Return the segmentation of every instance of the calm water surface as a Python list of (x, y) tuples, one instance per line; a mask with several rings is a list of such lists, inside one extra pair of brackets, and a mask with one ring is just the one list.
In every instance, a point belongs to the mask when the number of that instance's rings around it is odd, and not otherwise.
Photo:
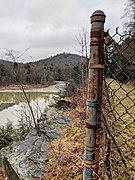
[[(32, 119), (31, 114), (24, 95), (21, 90), (0, 90), (0, 103), (16, 103), (13, 106), (3, 110), (0, 113), (0, 126), (3, 126), (9, 121), (13, 122), (13, 125), (17, 125), (19, 120), (22, 120), (27, 121)], [(64, 86), (64, 83), (62, 82), (58, 82), (57, 85), (51, 86), (47, 88), (40, 89), (26, 90), (27, 96), (29, 98), (30, 104), (32, 108), (36, 119), (40, 118), (42, 112), (43, 114), (45, 110), (48, 106), (49, 105), (56, 102), (54, 101), (59, 97), (58, 95)]]

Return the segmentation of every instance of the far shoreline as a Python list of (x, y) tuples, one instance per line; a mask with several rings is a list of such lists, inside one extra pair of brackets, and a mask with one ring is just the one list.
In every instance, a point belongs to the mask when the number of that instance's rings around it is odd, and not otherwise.
[(53, 82), (53, 83), (39, 84), (24, 84), (20, 85), (22, 84), (13, 84), (3, 85), (5, 84), (0, 85), (0, 90), (20, 90), (22, 85), (23, 85), (24, 88), (26, 90), (32, 90), (34, 87), (34, 89), (39, 88), (37, 89), (44, 88), (57, 84), (55, 83), (57, 82)]

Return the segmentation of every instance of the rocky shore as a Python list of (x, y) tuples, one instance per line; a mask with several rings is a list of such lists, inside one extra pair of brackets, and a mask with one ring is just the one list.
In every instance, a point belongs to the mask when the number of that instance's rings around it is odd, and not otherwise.
[[(38, 122), (38, 124), (40, 131), (40, 136), (38, 136), (35, 129), (33, 128), (26, 137), (24, 141), (14, 143), (11, 145), (1, 150), (1, 154), (4, 160), (5, 158), (6, 160), (4, 164), (7, 176), (10, 176), (10, 179), (13, 180), (17, 177), (20, 179), (28, 180), (44, 178), (45, 180), (45, 171), (47, 170), (48, 156), (48, 150), (47, 145), (51, 140), (59, 138), (61, 131), (60, 127), (70, 125), (70, 120), (71, 122), (72, 116), (69, 114), (64, 114), (62, 110), (59, 110), (53, 107), (48, 110), (48, 111), (41, 115), (41, 117)], [(13, 167), (11, 168), (6, 168), (8, 167)]]
[(8, 108), (9, 107), (11, 107), (15, 105), (15, 103), (1, 103), (0, 106), (0, 111), (1, 111)]

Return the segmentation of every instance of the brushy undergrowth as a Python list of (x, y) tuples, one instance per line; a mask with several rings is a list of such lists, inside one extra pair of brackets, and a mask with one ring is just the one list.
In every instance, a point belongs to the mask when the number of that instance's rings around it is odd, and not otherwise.
[[(0, 150), (5, 147), (11, 144), (15, 141), (23, 140), (29, 131), (29, 129), (28, 124), (27, 124), (21, 120), (16, 128), (13, 126), (12, 122), (9, 121), (6, 125), (7, 126), (0, 127)], [(2, 158), (0, 155), (0, 180), (5, 180), (5, 175), (3, 166), (2, 162)]]
[(2, 163), (2, 158), (0, 156), (0, 180), (5, 180), (5, 175)]
[[(135, 100), (135, 92), (134, 87), (131, 83), (121, 85), (117, 81), (113, 80), (114, 81), (107, 79), (108, 83), (112, 81), (109, 88), (109, 100), (114, 111), (110, 111), (109, 114), (105, 113), (110, 131), (112, 134), (126, 163), (127, 168), (125, 168), (121, 159), (120, 153), (118, 152), (118, 148), (116, 148), (114, 143), (111, 138), (111, 143), (110, 158), (112, 178), (117, 179), (130, 179), (135, 176), (133, 174), (134, 164), (134, 154), (133, 156), (134, 136), (135, 132), (134, 128), (135, 108), (134, 104)], [(82, 175), (83, 173), (83, 157), (84, 153), (85, 131), (85, 100), (81, 100), (83, 99), (81, 95), (78, 95), (73, 98), (77, 105), (76, 108), (65, 111), (69, 114), (70, 112), (73, 116), (71, 127), (70, 125), (69, 127), (61, 126), (62, 130), (61, 139), (53, 141), (49, 144), (49, 165), (48, 170), (46, 173), (46, 179), (55, 180), (59, 179), (62, 180), (69, 180), (73, 179), (75, 180), (79, 180), (83, 179)], [(106, 171), (102, 174), (104, 179), (109, 179), (106, 176), (107, 169), (102, 167), (102, 171)], [(103, 143), (102, 139), (101, 150), (105, 146), (106, 148), (106, 139)], [(101, 161), (104, 165), (105, 158), (101, 156)], [(106, 111), (108, 110), (107, 104), (105, 104)], [(107, 151), (104, 149), (104, 153)], [(122, 172), (121, 174), (118, 172)], [(113, 117), (112, 112), (114, 115)], [(99, 155), (102, 156), (102, 154)]]

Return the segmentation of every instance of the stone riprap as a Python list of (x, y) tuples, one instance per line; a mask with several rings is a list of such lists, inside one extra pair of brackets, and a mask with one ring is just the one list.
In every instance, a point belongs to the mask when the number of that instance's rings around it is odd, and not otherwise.
[[(46, 116), (45, 114), (41, 116), (43, 121), (39, 121), (40, 136), (38, 136), (34, 127), (26, 137), (24, 141), (14, 143), (11, 145), (1, 150), (1, 154), (4, 159), (6, 159), (5, 164), (4, 164), (7, 176), (11, 175), (12, 173), (12, 177), (7, 177), (11, 180), (16, 180), (13, 178), (17, 175), (19, 179), (29, 180), (38, 179), (42, 178), (45, 179), (45, 171), (47, 168), (48, 156), (47, 143), (52, 140), (58, 138), (59, 138), (61, 131), (60, 127), (57, 126), (57, 124), (65, 125), (69, 125), (70, 123), (71, 117), (72, 119), (71, 115), (61, 113), (63, 112), (61, 111), (57, 111), (57, 109), (53, 108), (52, 107), (50, 111), (49, 109), (47, 113), (46, 111)], [(46, 117), (44, 121), (43, 117)], [(6, 168), (9, 167), (11, 168)]]
[(10, 107), (14, 106), (16, 104), (14, 103), (1, 103), (0, 106), (0, 111), (1, 111)]

